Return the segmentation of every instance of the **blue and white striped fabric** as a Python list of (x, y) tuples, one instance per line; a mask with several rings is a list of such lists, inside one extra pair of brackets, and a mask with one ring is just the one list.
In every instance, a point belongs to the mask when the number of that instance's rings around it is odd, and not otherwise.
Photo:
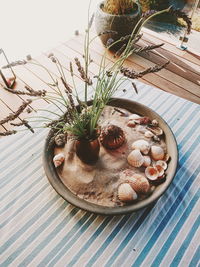
[(200, 249), (199, 245), (200, 235), (200, 217), (199, 213), (200, 207), (199, 197), (200, 193), (200, 142), (199, 138), (200, 128), (200, 107), (196, 104), (137, 82), (139, 93), (137, 97), (130, 87), (125, 94), (121, 92), (118, 96), (136, 100), (150, 107), (160, 114), (168, 123), (172, 129), (177, 139), (179, 152), (179, 165), (176, 176), (168, 190), (157, 202), (153, 207), (142, 210), (136, 213), (124, 216), (107, 217), (99, 216), (83, 211), (69, 204), (56, 193), (49, 183), (43, 170), (41, 157), (45, 138), (47, 130), (38, 130), (34, 136), (23, 132), (15, 136), (0, 139), (0, 266), (60, 266), (104, 266), (108, 267), (113, 266), (154, 266), (179, 266), (183, 267), (188, 266), (192, 267), (200, 265)]

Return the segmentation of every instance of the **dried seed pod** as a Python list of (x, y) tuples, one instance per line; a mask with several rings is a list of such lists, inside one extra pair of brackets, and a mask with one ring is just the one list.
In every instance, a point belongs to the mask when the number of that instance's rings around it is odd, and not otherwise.
[(60, 154), (55, 155), (53, 159), (54, 164), (56, 168), (60, 166), (64, 161), (65, 159), (65, 155), (62, 153), (58, 153)]
[(140, 151), (141, 150), (135, 149), (137, 150), (134, 150), (128, 155), (127, 160), (130, 165), (134, 167), (141, 167), (144, 161), (144, 158)]
[(105, 148), (110, 149), (116, 149), (123, 145), (126, 139), (123, 130), (119, 127), (115, 125), (109, 125), (105, 127), (104, 127), (101, 132), (100, 138), (99, 138), (101, 143)]
[(150, 149), (150, 145), (147, 141), (140, 139), (142, 140), (138, 140), (134, 142), (133, 142), (131, 147), (133, 148), (131, 149), (139, 149), (140, 151), (141, 152), (146, 155), (146, 153), (147, 155)]
[(137, 194), (131, 186), (131, 185), (127, 183), (122, 183), (124, 184), (120, 184), (118, 188), (118, 197), (120, 201), (125, 202), (131, 202), (137, 199), (138, 198)]

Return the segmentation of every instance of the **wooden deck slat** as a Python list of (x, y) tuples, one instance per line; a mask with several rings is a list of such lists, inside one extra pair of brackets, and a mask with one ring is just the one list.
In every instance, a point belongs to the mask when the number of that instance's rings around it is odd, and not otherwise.
[[(164, 69), (158, 73), (155, 74), (171, 81), (178, 86), (179, 86), (184, 89), (185, 87), (189, 89), (186, 91), (190, 91), (193, 94), (199, 97), (200, 97), (200, 93), (199, 86), (198, 86), (189, 80), (184, 78), (170, 70), (168, 69), (170, 68), (165, 68), (167, 69)], [(153, 61), (149, 59), (151, 58), (145, 58), (142, 56), (141, 56), (134, 54), (128, 59), (132, 61), (130, 62), (136, 63), (139, 67), (139, 65), (145, 68), (153, 66), (152, 62)], [(103, 49), (104, 49), (100, 44), (99, 48), (101, 52), (100, 52), (101, 54)], [(162, 62), (158, 61), (157, 63), (155, 59), (153, 62), (157, 64), (159, 64)], [(81, 39), (77, 39), (83, 41), (82, 37)], [(166, 63), (169, 60), (165, 60)], [(112, 53), (111, 56), (112, 58)], [(200, 75), (199, 78), (200, 80)]]
[[(199, 86), (198, 86), (183, 78), (183, 79), (177, 75), (172, 72), (167, 71), (169, 70), (161, 70), (163, 71), (157, 73), (145, 75), (143, 79), (148, 81), (152, 85), (162, 89), (165, 91), (176, 94), (180, 96), (188, 99), (195, 102), (200, 103), (199, 96), (198, 94), (196, 98), (195, 93), (196, 93), (199, 94)], [(145, 59), (139, 56), (133, 55), (134, 58), (130, 57), (130, 59), (126, 61), (127, 66), (134, 69), (139, 71), (144, 69), (149, 66), (153, 66), (152, 62)], [(69, 48), (72, 47), (76, 50), (80, 50), (80, 46), (81, 48), (83, 43), (83, 38), (79, 36), (79, 37), (75, 39), (71, 39), (69, 42), (65, 43)], [(101, 55), (104, 51), (104, 47), (97, 40), (97, 43), (96, 43), (91, 46), (95, 51)], [(113, 61), (114, 61), (112, 53), (110, 53), (110, 55), (109, 59)], [(190, 86), (194, 91), (195, 89), (195, 92), (191, 92), (187, 89), (188, 87), (190, 91)], [(131, 64), (127, 63), (127, 62), (131, 61)], [(164, 75), (162, 72), (164, 71)]]

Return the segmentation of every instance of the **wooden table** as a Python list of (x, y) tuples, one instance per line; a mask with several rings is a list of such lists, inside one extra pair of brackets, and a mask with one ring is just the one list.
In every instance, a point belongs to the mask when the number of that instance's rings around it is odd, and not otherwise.
[[(133, 69), (139, 71), (156, 64), (162, 64), (169, 60), (170, 60), (170, 64), (160, 72), (146, 75), (140, 80), (145, 83), (156, 87), (160, 89), (171, 93), (199, 104), (200, 102), (200, 56), (189, 51), (183, 51), (179, 49), (169, 40), (164, 40), (161, 35), (153, 33), (152, 31), (145, 29), (143, 37), (139, 44), (147, 45), (156, 44), (165, 42), (165, 45), (148, 54), (133, 55), (125, 62), (125, 66)], [(49, 51), (42, 54), (35, 59), (37, 63), (41, 63), (47, 67), (53, 76), (59, 79), (57, 71), (55, 67), (46, 56), (51, 52), (59, 59), (64, 68), (66, 77), (70, 77), (69, 66), (69, 62), (74, 60), (75, 57), (82, 57), (83, 51), (84, 35), (80, 35), (72, 38), (64, 43)], [(40, 68), (29, 63), (28, 65), (19, 66), (14, 68), (17, 78), (15, 89), (24, 89), (25, 85), (37, 90), (42, 89), (51, 90), (51, 87), (46, 84), (49, 78), (47, 74)], [(6, 116), (11, 112), (17, 110), (23, 99), (27, 99), (27, 97), (12, 94), (4, 90), (0, 84), (0, 120)], [(90, 75), (93, 76), (97, 73), (98, 68), (104, 48), (99, 39), (98, 38), (92, 43), (90, 52), (93, 62), (90, 69)], [(43, 100), (35, 101), (29, 107), (34, 111), (38, 108), (46, 106), (47, 102)], [(113, 54), (111, 52), (107, 58), (107, 64), (114, 62)], [(0, 130), (3, 131), (12, 127), (8, 124), (4, 124), (3, 126), (0, 126)], [(19, 119), (15, 120), (16, 122), (28, 116), (25, 112)], [(80, 78), (77, 72), (75, 74), (75, 79), (79, 82)]]

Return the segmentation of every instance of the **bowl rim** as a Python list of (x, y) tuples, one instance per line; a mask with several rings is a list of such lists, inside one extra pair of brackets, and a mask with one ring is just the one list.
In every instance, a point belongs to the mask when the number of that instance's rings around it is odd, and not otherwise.
[[(86, 211), (98, 214), (105, 215), (120, 215), (129, 213), (137, 211), (155, 203), (164, 193), (168, 188), (174, 178), (176, 171), (178, 163), (178, 154), (177, 143), (174, 135), (171, 129), (164, 119), (157, 113), (150, 108), (138, 102), (123, 98), (112, 98), (108, 105), (123, 108), (129, 110), (130, 105), (135, 107), (135, 108), (139, 107), (144, 111), (151, 114), (161, 122), (168, 131), (166, 138), (168, 137), (170, 140), (170, 144), (173, 148), (173, 157), (170, 162), (171, 168), (172, 169), (170, 173), (167, 173), (167, 178), (165, 182), (157, 187), (157, 189), (147, 198), (136, 203), (120, 207), (112, 207), (102, 206), (95, 204), (89, 202), (85, 200), (78, 197), (69, 190), (62, 182), (57, 172), (52, 160), (53, 158), (53, 146), (49, 145), (51, 139), (53, 134), (53, 130), (50, 130), (48, 136), (46, 137), (43, 152), (43, 166), (47, 177), (50, 183), (55, 190), (60, 196), (73, 205)], [(166, 134), (165, 130), (163, 129)], [(91, 103), (91, 101), (88, 102)], [(121, 104), (121, 106), (118, 105)]]

